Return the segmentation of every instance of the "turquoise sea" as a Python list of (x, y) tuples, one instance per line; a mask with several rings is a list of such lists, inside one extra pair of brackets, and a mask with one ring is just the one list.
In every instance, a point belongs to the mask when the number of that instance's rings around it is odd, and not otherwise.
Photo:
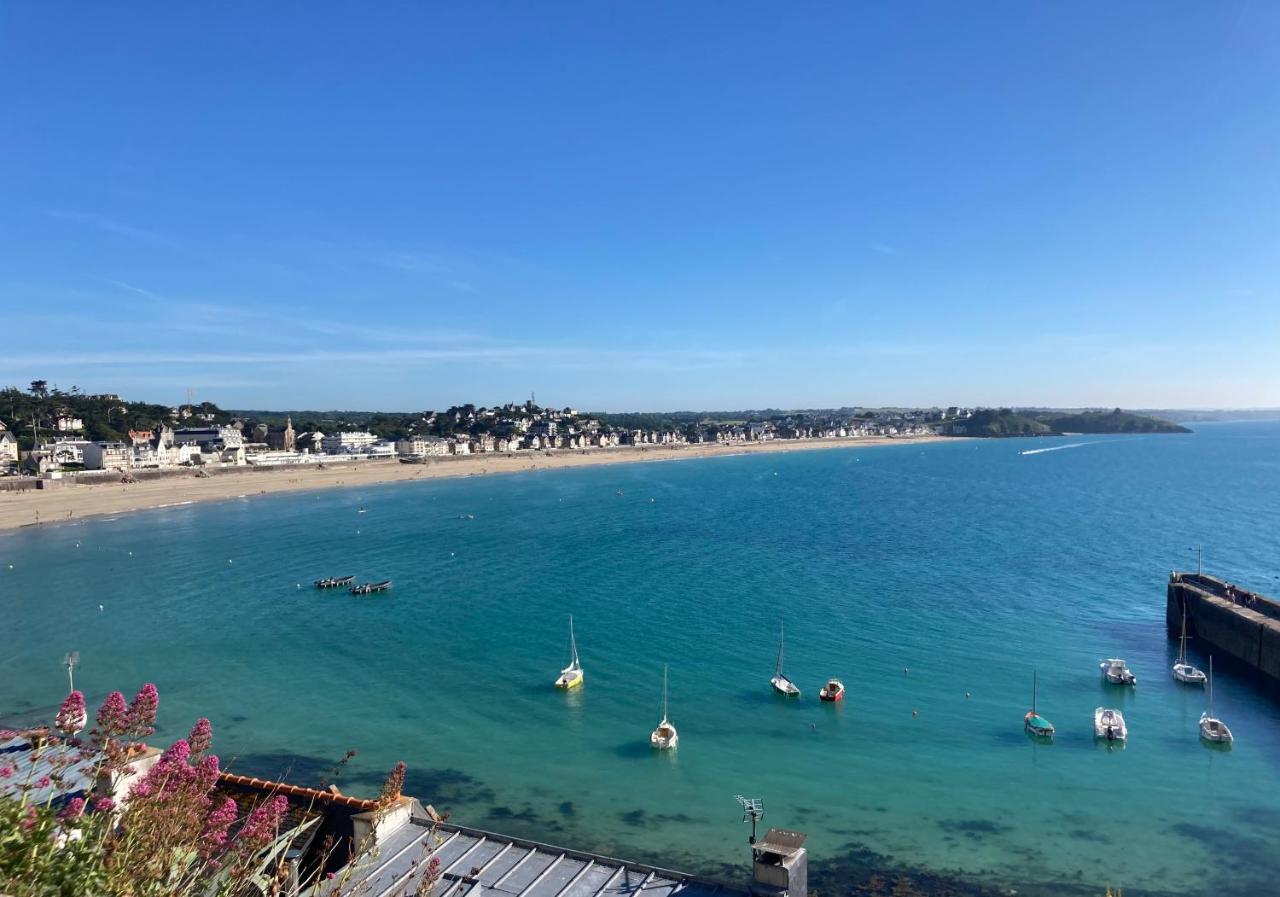
[[(1194, 435), (960, 442), (755, 455), (398, 484), (190, 506), (0, 535), (0, 716), (47, 715), (65, 693), (64, 652), (81, 652), (77, 682), (92, 698), (154, 680), (161, 690), (161, 737), (179, 737), (198, 714), (213, 718), (223, 764), (242, 772), (314, 782), (350, 747), (360, 752), (337, 780), (346, 790), (371, 792), (396, 759), (410, 764), (408, 790), (474, 826), (713, 874), (745, 876), (748, 852), (735, 793), (764, 799), (767, 824), (805, 830), (818, 882), (853, 881), (877, 871), (1016, 889), (1019, 894), (1099, 894), (1108, 883), (1131, 895), (1274, 895), (1280, 875), (1280, 705), (1217, 657), (1217, 709), (1237, 734), (1233, 751), (1209, 750), (1196, 737), (1204, 692), (1174, 683), (1163, 618), (1167, 572), (1195, 566), (1189, 547), (1203, 542), (1205, 569), (1266, 593), (1280, 593), (1280, 423), (1197, 425)], [(1129, 719), (1131, 744), (1112, 751), (1091, 740), (1092, 708), (1120, 705)], [(646, 741), (660, 715), (662, 664), (671, 664), (670, 714), (682, 734), (678, 752), (657, 755)], [(364, 599), (310, 588), (315, 577), (348, 574), (396, 581), (391, 594)], [(587, 684), (569, 695), (550, 687), (568, 655), (566, 618), (574, 613)], [(805, 689), (802, 700), (775, 699), (769, 688), (780, 620), (787, 626), (787, 671)], [(1055, 744), (1032, 744), (1020, 730), (1036, 668), (1040, 708), (1059, 728)], [(1125, 656), (1140, 678), (1131, 695), (1103, 688), (1097, 661)], [(817, 690), (833, 674), (850, 689), (843, 706), (820, 705)]]

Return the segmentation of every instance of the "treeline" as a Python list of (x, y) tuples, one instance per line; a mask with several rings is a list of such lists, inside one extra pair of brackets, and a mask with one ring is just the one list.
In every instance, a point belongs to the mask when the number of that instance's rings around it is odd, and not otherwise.
[[(12, 386), (0, 390), (0, 421), (17, 436), (21, 449), (28, 450), (33, 447), (36, 433), (43, 439), (56, 435), (79, 436), (95, 441), (123, 441), (130, 430), (150, 430), (161, 425), (174, 423), (171, 406), (123, 400), (114, 394), (85, 395), (76, 385), (66, 390), (44, 380), (34, 380), (25, 390)], [(204, 402), (190, 407), (192, 418), (204, 424), (206, 416), (216, 423), (226, 423), (230, 416), (212, 403)], [(60, 420), (82, 420), (83, 431), (59, 430)]]

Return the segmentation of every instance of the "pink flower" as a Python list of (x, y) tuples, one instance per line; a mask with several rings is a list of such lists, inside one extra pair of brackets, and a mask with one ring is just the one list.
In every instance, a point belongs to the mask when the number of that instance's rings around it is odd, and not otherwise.
[(235, 801), (231, 798), (226, 798), (221, 804), (210, 812), (206, 818), (201, 837), (201, 848), (207, 854), (218, 850), (225, 845), (228, 829), (238, 816), (238, 808)]
[(6, 765), (4, 766), (0, 766), (0, 779), (3, 779), (11, 777), (14, 768), (10, 765)]
[(275, 837), (276, 831), (288, 806), (287, 799), (282, 795), (278, 795), (260, 804), (252, 810), (240, 831), (238, 837), (237, 846), (243, 846), (252, 851), (265, 846)]
[(400, 760), (393, 768), (384, 781), (378, 800), (384, 807), (393, 803), (400, 798), (404, 784), (407, 766), (404, 762)]
[(37, 811), (35, 805), (29, 805), (26, 809), (24, 816), (20, 822), (20, 827), (25, 831), (29, 832), (35, 827), (37, 819)]
[(184, 739), (179, 739), (172, 744), (162, 755), (156, 766), (167, 764), (172, 765), (186, 765), (191, 755), (191, 749), (189, 743)]
[(128, 711), (128, 732), (136, 738), (141, 739), (154, 733), (154, 725), (158, 708), (158, 691), (153, 683), (146, 683), (141, 688), (130, 705)]
[(98, 813), (104, 813), (109, 812), (114, 809), (115, 803), (110, 797), (102, 796), (95, 799), (92, 805), (93, 812)]
[(46, 775), (37, 780), (35, 784), (35, 788), (41, 789), (48, 788), (51, 783), (50, 777)]
[(210, 722), (207, 718), (199, 718), (193, 726), (188, 737), (188, 741), (193, 755), (201, 755), (210, 748), (212, 741), (212, 728)]
[(195, 767), (196, 771), (194, 782), (195, 786), (200, 792), (205, 793), (213, 789), (217, 783), (219, 772), (219, 761), (217, 756), (212, 754), (204, 756)]
[(74, 689), (65, 699), (56, 715), (54, 724), (56, 729), (66, 735), (70, 736), (82, 730), (87, 721), (86, 707), (83, 693)]
[(71, 822), (79, 818), (83, 813), (85, 806), (85, 801), (81, 798), (77, 797), (71, 799), (63, 808), (58, 815), (58, 818), (65, 823)]
[(125, 734), (128, 726), (129, 711), (122, 692), (114, 691), (107, 696), (98, 710), (96, 719), (95, 740), (99, 742)]

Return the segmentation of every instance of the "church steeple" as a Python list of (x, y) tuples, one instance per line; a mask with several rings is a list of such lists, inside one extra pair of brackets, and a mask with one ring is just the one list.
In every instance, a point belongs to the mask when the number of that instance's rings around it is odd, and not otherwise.
[(292, 424), (291, 417), (288, 417), (283, 436), (283, 450), (291, 452), (295, 451), (296, 437)]

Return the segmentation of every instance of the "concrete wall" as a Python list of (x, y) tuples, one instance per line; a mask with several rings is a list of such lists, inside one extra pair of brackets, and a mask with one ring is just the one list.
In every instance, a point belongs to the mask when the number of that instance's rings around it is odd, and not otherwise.
[(1274, 603), (1271, 599), (1260, 596), (1256, 609), (1244, 606), (1219, 596), (1225, 584), (1209, 577), (1175, 574), (1171, 576), (1167, 591), (1166, 612), (1166, 627), (1170, 638), (1177, 638), (1181, 633), (1182, 615), (1185, 606), (1188, 637), (1195, 638), (1202, 653), (1224, 654), (1253, 669), (1272, 687), (1280, 687), (1280, 622), (1265, 613)]

